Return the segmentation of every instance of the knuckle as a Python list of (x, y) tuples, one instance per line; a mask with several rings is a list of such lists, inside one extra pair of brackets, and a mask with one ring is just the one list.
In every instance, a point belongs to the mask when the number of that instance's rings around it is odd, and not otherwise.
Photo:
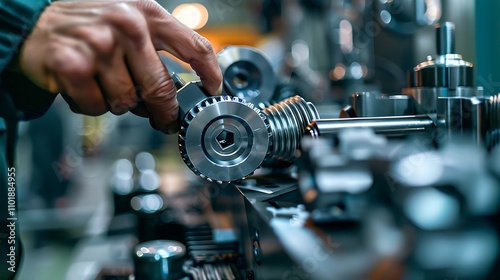
[(108, 28), (99, 27), (98, 31), (94, 30), (91, 32), (87, 32), (87, 41), (91, 48), (95, 50), (99, 54), (103, 56), (109, 56), (114, 53), (115, 47), (115, 39), (113, 35), (111, 30)]
[(163, 15), (165, 12), (164, 8), (158, 3), (156, 1), (148, 0), (139, 0), (137, 4), (138, 4), (138, 8), (148, 14), (150, 14), (154, 16)]
[(145, 89), (143, 96), (144, 99), (149, 102), (161, 102), (170, 101), (171, 99), (175, 99), (175, 87), (171, 79), (162, 79), (152, 85), (148, 88)]
[(62, 75), (70, 78), (75, 80), (80, 79), (86, 79), (93, 76), (93, 70), (90, 63), (78, 63), (78, 60), (75, 60), (75, 54), (73, 49), (67, 48), (63, 48), (58, 50), (58, 52), (53, 55), (51, 60), (49, 63), (49, 68), (53, 71)]
[(117, 2), (115, 3), (109, 7), (108, 12), (108, 16), (112, 16), (119, 15), (119, 17), (123, 17), (129, 15), (134, 14), (134, 8), (126, 2)]
[(60, 71), (72, 80), (85, 80), (90, 78), (93, 76), (93, 72), (91, 68), (86, 65), (81, 65), (73, 63), (72, 63)]
[(136, 105), (136, 100), (130, 96), (124, 95), (122, 95), (118, 97), (108, 101), (109, 104), (112, 111), (112, 112), (117, 111), (123, 111), (125, 112), (135, 107)]
[(115, 4), (108, 10), (107, 15), (108, 20), (121, 32), (126, 35), (131, 41), (139, 44), (143, 44), (145, 40), (147, 32), (147, 23), (145, 19), (143, 14), (135, 7), (130, 4), (130, 2), (121, 2)]
[(198, 53), (205, 56), (210, 55), (212, 55), (214, 52), (212, 45), (206, 38), (202, 36), (195, 32), (192, 38), (194, 44), (193, 44), (195, 48), (194, 50)]

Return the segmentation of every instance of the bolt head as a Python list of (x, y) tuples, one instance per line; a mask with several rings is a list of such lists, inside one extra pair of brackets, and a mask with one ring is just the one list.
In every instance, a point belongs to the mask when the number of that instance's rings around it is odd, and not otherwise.
[(235, 141), (234, 133), (228, 130), (224, 129), (217, 135), (216, 140), (222, 150), (225, 150), (234, 145)]

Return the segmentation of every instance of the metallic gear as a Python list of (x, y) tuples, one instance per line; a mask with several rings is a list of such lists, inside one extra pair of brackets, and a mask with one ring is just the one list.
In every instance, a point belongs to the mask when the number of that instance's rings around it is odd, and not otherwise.
[[(253, 105), (237, 97), (222, 96), (216, 97), (205, 97), (198, 83), (189, 83), (179, 91), (187, 91), (178, 97), (181, 112), (185, 112), (179, 135), (179, 146), (182, 157), (187, 166), (204, 179), (221, 183), (238, 180), (250, 175), (263, 164), (270, 166), (277, 166), (291, 163), (295, 158), (295, 153), (300, 147), (300, 143), (304, 133), (316, 138), (321, 135), (336, 134), (346, 128), (372, 128), (375, 132), (387, 135), (403, 136), (416, 133), (432, 137), (441, 127), (447, 132), (450, 139), (459, 131), (471, 133), (475, 142), (483, 142), (490, 148), (498, 143), (500, 126), (498, 119), (499, 106), (498, 97), (483, 97), (440, 99), (438, 110), (438, 122), (433, 121), (428, 115), (395, 116), (383, 117), (359, 118), (321, 119), (314, 105), (297, 96), (288, 99), (260, 110)], [(458, 117), (460, 126), (456, 127)], [(189, 104), (196, 104), (189, 109)]]
[(204, 179), (221, 183), (238, 180), (252, 174), (265, 161), (274, 163), (283, 162), (288, 163), (293, 160), (307, 125), (319, 116), (314, 106), (300, 97), (296, 96), (266, 108), (262, 111), (244, 100), (237, 97), (219, 96), (205, 98), (199, 102), (190, 110), (184, 116), (179, 135), (179, 147), (182, 158), (186, 164), (191, 170)]
[[(259, 110), (253, 103), (259, 106), (270, 99), (273, 91), (270, 86), (274, 76), (270, 70), (267, 76), (262, 68), (267, 62), (258, 52), (250, 48), (238, 47), (228, 48), (219, 54), (219, 62), (224, 73), (225, 89), (237, 97), (208, 97), (201, 84), (197, 82), (187, 84), (174, 77), (179, 91), (178, 98), (182, 123), (179, 139), (180, 152), (185, 163), (199, 176), (210, 181), (227, 182), (241, 179), (251, 174), (262, 165), (275, 167), (291, 163), (305, 133), (315, 138), (322, 135), (335, 134), (346, 128), (371, 128), (377, 133), (396, 136), (404, 136), (415, 133), (424, 134), (440, 144), (446, 139), (451, 142), (456, 138), (468, 137), (474, 142), (483, 144), (490, 150), (500, 143), (500, 106), (499, 96), (480, 96), (481, 91), (473, 87), (473, 66), (454, 53), (454, 24), (445, 22), (436, 29), (438, 56), (418, 65), (410, 76), (409, 87), (403, 91), (407, 96), (384, 97), (367, 93), (358, 94), (353, 97), (355, 111), (349, 109), (342, 115), (359, 117), (336, 119), (321, 119), (314, 105), (297, 96)], [(270, 93), (269, 98), (261, 99), (266, 93)], [(382, 106), (385, 110), (374, 110)], [(245, 101), (239, 94), (244, 97), (252, 103)], [(241, 91), (237, 93), (232, 86)]]
[(237, 97), (221, 96), (204, 99), (200, 102), (187, 113), (180, 130), (179, 139), (180, 152), (185, 163), (199, 176), (210, 181), (228, 182), (243, 178), (258, 168), (267, 155), (271, 141), (271, 136), (268, 122), (265, 115), (251, 103), (245, 101)]

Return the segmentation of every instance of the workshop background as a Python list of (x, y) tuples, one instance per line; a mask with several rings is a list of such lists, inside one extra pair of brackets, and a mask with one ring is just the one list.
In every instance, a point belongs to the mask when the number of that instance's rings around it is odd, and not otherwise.
[[(232, 45), (245, 45), (259, 48), (270, 62), (276, 75), (291, 83), (326, 116), (336, 117), (353, 92), (378, 91), (391, 94), (400, 93), (407, 84), (407, 72), (430, 54), (436, 54), (434, 23), (450, 21), (456, 25), (456, 52), (476, 66), (474, 74), (477, 86), (482, 86), (485, 93), (491, 95), (500, 92), (499, 43), (500, 18), (496, 15), (500, 9), (500, 1), (474, 0), (262, 0), (170, 1), (158, 0), (162, 5), (181, 21), (210, 40), (216, 52)], [(150, 191), (159, 191), (167, 196), (177, 194), (198, 178), (183, 164), (178, 152), (177, 135), (164, 135), (150, 128), (148, 121), (130, 114), (116, 116), (109, 113), (99, 117), (86, 117), (72, 113), (62, 99), (58, 98), (43, 117), (20, 125), (17, 157), (19, 212), (20, 227), (25, 253), (19, 280), (91, 279), (99, 271), (102, 260), (130, 253), (125, 248), (135, 240), (123, 236), (123, 250), (112, 250), (104, 243), (110, 231), (119, 232), (133, 226), (134, 218), (123, 217), (121, 222), (110, 223), (119, 207), (128, 207), (128, 201), (119, 199), (134, 191), (138, 184)], [(197, 79), (186, 65), (162, 52), (162, 59), (169, 68), (187, 81)], [(135, 172), (145, 179), (128, 183)], [(148, 207), (156, 207), (153, 201)]]

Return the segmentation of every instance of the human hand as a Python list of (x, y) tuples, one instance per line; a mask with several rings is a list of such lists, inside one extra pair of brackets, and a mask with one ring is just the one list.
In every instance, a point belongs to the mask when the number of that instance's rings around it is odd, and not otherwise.
[(99, 115), (109, 111), (115, 114), (122, 114), (129, 111), (141, 116), (149, 117), (152, 126), (164, 132), (172, 133), (177, 130), (178, 107), (175, 87), (168, 71), (158, 57), (157, 51), (164, 50), (190, 64), (200, 78), (206, 90), (211, 94), (217, 94), (220, 90), (222, 75), (211, 45), (207, 40), (178, 21), (153, 0), (109, 0), (107, 1), (72, 1), (54, 2), (42, 13), (32, 32), (23, 45), (20, 56), (20, 69), (34, 82), (53, 93), (61, 93), (74, 112), (92, 115)]

